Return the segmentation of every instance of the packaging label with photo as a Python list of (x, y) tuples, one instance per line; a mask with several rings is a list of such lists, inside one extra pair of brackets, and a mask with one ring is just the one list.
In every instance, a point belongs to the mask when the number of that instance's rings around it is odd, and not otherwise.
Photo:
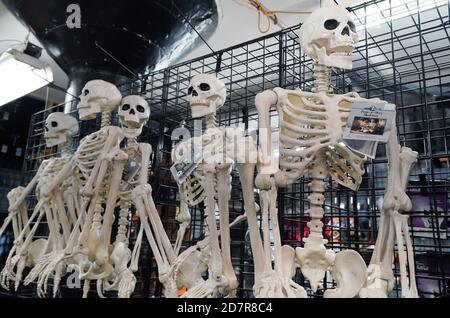
[(394, 104), (381, 104), (355, 103), (352, 108), (343, 137), (343, 142), (351, 149), (373, 159), (375, 158), (378, 145), (379, 142), (387, 142), (390, 134), (392, 125), (394, 122), (396, 113)]
[(200, 151), (198, 152), (191, 152), (193, 153), (188, 152), (178, 161), (172, 166), (170, 170), (174, 178), (178, 184), (182, 184), (188, 176), (192, 174), (193, 172), (198, 166), (202, 161), (202, 155)]
[(353, 140), (358, 140), (378, 142), (387, 142), (390, 134), (392, 125), (395, 118), (395, 105), (389, 104), (363, 103), (355, 103), (352, 107), (343, 137), (344, 139)]

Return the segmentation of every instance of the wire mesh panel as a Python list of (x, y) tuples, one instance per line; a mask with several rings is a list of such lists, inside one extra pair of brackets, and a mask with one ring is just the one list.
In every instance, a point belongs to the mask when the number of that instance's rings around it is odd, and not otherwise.
[[(448, 222), (449, 134), (450, 72), (449, 1), (383, 0), (374, 0), (351, 8), (361, 38), (354, 55), (354, 68), (350, 71), (332, 71), (332, 84), (335, 92), (341, 94), (354, 91), (367, 98), (378, 98), (397, 104), (397, 123), (400, 143), (419, 152), (419, 159), (411, 174), (408, 190), (413, 206), (410, 216), (410, 227), (416, 261), (417, 281), (420, 295), (426, 298), (448, 295), (450, 263)], [(139, 93), (147, 98), (152, 110), (151, 119), (140, 140), (152, 143), (153, 149), (151, 178), (154, 199), (170, 239), (175, 238), (178, 227), (175, 217), (179, 210), (178, 186), (170, 174), (172, 148), (177, 140), (172, 140), (172, 132), (183, 124), (193, 132), (194, 124), (191, 119), (187, 93), (190, 77), (203, 73), (215, 73), (227, 85), (227, 102), (218, 111), (219, 126), (242, 126), (258, 144), (258, 120), (254, 100), (257, 93), (277, 87), (310, 91), (313, 84), (312, 62), (301, 53), (297, 35), (298, 27), (294, 27), (209, 55), (150, 74), (137, 84)], [(325, 202), (324, 235), (328, 240), (327, 246), (337, 251), (350, 248), (358, 251), (369, 263), (377, 235), (380, 212), (378, 206), (386, 187), (388, 166), (385, 145), (379, 145), (376, 159), (367, 161), (362, 183), (359, 192), (349, 191), (328, 179)], [(296, 247), (303, 246), (302, 239), (308, 236), (308, 179), (304, 177), (296, 183), (279, 191), (278, 200), (279, 221), (283, 243)], [(231, 229), (232, 259), (240, 283), (238, 297), (252, 297), (253, 266), (246, 221)], [(156, 267), (149, 248), (145, 245), (141, 258), (136, 297), (161, 296), (163, 291), (157, 280)], [(191, 246), (203, 238), (205, 219), (203, 205), (191, 210), (192, 218), (183, 246)], [(233, 171), (230, 216), (231, 220), (244, 213), (238, 171)], [(41, 154), (42, 137), (31, 134), (27, 151), (26, 170), (33, 170), (34, 162)], [(316, 294), (310, 296), (319, 297), (335, 283), (328, 275)], [(400, 297), (399, 269), (395, 267), (396, 284), (391, 297)], [(278, 132), (278, 117), (274, 108), (270, 114), (274, 134)], [(298, 270), (295, 280), (308, 288), (309, 284)], [(41, 125), (43, 118), (35, 116), (31, 132)], [(94, 126), (82, 129), (83, 133), (91, 132)], [(132, 223), (133, 234), (138, 223)]]

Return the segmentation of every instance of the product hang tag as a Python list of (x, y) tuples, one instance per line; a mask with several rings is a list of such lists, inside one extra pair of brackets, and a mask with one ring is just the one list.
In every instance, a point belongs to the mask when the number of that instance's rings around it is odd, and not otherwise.
[(344, 139), (383, 142), (387, 142), (390, 135), (392, 126), (394, 122), (396, 113), (395, 109), (395, 105), (389, 104), (363, 103), (355, 103), (352, 107), (343, 136)]
[(195, 152), (193, 146), (191, 152), (186, 152), (181, 159), (176, 162), (170, 169), (171, 173), (178, 184), (182, 184), (193, 172), (199, 165), (203, 159), (201, 151)]
[(343, 136), (343, 141), (347, 146), (356, 151), (371, 158), (375, 158), (377, 147), (379, 142), (385, 143), (388, 141), (396, 116), (395, 105), (391, 104), (369, 103), (356, 103), (353, 104)]
[(125, 191), (125, 190), (127, 186), (135, 177), (141, 170), (142, 164), (139, 162), (131, 158), (129, 158), (126, 163), (125, 167), (124, 168), (125, 174), (123, 178), (122, 184), (120, 188), (121, 191)]

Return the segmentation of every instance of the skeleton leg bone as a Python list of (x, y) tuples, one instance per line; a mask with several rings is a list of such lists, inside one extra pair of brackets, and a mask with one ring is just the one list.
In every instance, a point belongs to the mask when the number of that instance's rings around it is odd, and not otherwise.
[(232, 264), (230, 247), (231, 243), (230, 238), (229, 205), (228, 204), (231, 196), (230, 171), (230, 165), (223, 165), (218, 167), (217, 168), (217, 176), (218, 198), (218, 203), (220, 214), (220, 231), (221, 249), (223, 272), (228, 281), (228, 286), (226, 286), (227, 291), (223, 293), (231, 297), (235, 297), (236, 290), (238, 286), (238, 282)]
[(189, 291), (188, 292), (186, 297), (211, 297), (217, 293), (217, 288), (227, 286), (228, 282), (223, 282), (226, 278), (223, 274), (223, 266), (221, 253), (219, 243), (216, 219), (214, 191), (214, 180), (216, 172), (216, 168), (214, 164), (206, 164), (204, 168), (206, 183), (205, 181), (205, 186), (207, 206), (207, 214), (206, 219), (208, 227), (209, 237), (209, 241), (211, 248), (211, 256), (209, 268), (209, 279), (202, 284), (196, 286)]
[(255, 281), (257, 281), (264, 272), (270, 268), (266, 268), (263, 243), (262, 243), (259, 231), (259, 226), (257, 221), (256, 208), (254, 197), (253, 184), (255, 168), (256, 164), (238, 164), (237, 166), (239, 171), (240, 179), (242, 186), (244, 201), (244, 208), (246, 212), (250, 235), (250, 242), (254, 261), (255, 271)]
[(169, 268), (169, 263), (165, 255), (163, 250), (160, 250), (160, 248), (156, 242), (148, 221), (149, 216), (145, 204), (141, 188), (136, 188), (133, 192), (133, 201), (136, 207), (137, 211), (139, 211), (139, 217), (141, 221), (142, 226), (144, 230), (157, 263), (160, 279), (164, 284), (164, 279), (163, 277), (167, 272)]

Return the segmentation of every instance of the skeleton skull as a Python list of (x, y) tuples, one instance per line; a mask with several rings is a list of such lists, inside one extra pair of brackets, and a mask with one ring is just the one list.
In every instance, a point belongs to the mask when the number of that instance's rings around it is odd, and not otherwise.
[(188, 91), (188, 96), (192, 112), (192, 118), (200, 118), (214, 113), (225, 103), (226, 95), (226, 88), (224, 83), (215, 76), (210, 74), (200, 74), (192, 77)]
[(69, 115), (60, 112), (56, 112), (49, 115), (46, 120), (44, 137), (48, 148), (68, 142), (69, 138), (74, 135), (78, 133), (79, 129), (78, 123), (76, 119)]
[(120, 103), (122, 96), (116, 86), (108, 82), (101, 80), (92, 80), (85, 85), (80, 96), (80, 102), (77, 107), (79, 114), (80, 120), (86, 120), (95, 119), (97, 113), (104, 112), (109, 112), (115, 110)]
[(148, 122), (150, 115), (150, 108), (148, 104), (145, 99), (140, 96), (132, 95), (133, 96), (128, 96), (123, 99), (119, 108), (118, 114), (124, 135), (128, 138), (135, 138), (139, 136), (142, 132), (143, 126)]
[(310, 15), (300, 29), (299, 35), (302, 48), (307, 55), (315, 61), (323, 65), (345, 69), (352, 69), (352, 52), (354, 47), (358, 41), (358, 36), (356, 32), (356, 27), (348, 10), (341, 6), (335, 5), (318, 9)]

